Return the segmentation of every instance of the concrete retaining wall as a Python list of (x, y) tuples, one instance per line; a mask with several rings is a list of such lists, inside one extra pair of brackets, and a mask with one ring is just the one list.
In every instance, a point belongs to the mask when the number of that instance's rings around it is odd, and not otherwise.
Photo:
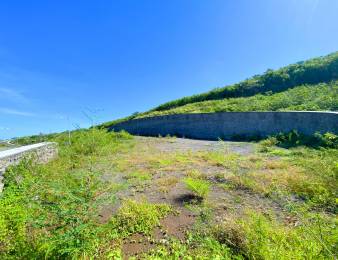
[(288, 132), (294, 130), (309, 135), (318, 132), (324, 133), (327, 132), (338, 134), (338, 112), (224, 112), (221, 113), (179, 114), (136, 119), (120, 123), (113, 126), (109, 129), (116, 131), (124, 130), (132, 134), (145, 136), (172, 135), (183, 137), (199, 139), (216, 140), (221, 137), (224, 141), (239, 136), (247, 137), (252, 136), (260, 136), (264, 137), (282, 132)]
[(3, 186), (2, 182), (3, 174), (8, 166), (17, 164), (24, 158), (31, 158), (35, 159), (39, 163), (45, 163), (57, 156), (57, 148), (56, 143), (46, 142), (42, 143), (24, 146), (3, 151), (0, 151), (0, 193), (2, 190)]

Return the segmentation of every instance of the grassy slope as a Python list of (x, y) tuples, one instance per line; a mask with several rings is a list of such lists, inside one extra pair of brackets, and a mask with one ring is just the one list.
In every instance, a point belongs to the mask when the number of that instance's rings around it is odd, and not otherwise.
[(206, 93), (186, 97), (163, 104), (147, 112), (132, 115), (126, 118), (102, 124), (100, 127), (108, 127), (119, 122), (136, 118), (150, 116), (178, 113), (210, 112), (231, 111), (268, 111), (291, 110), (337, 110), (338, 51), (329, 55), (290, 65), (274, 71), (270, 70), (261, 75), (257, 75), (239, 83), (221, 88), (217, 88)]
[(171, 114), (188, 113), (199, 113), (222, 112), (241, 111), (239, 112), (256, 111), (318, 111), (322, 110), (331, 111), (338, 111), (338, 80), (330, 83), (322, 83), (315, 85), (308, 85), (300, 86), (278, 93), (267, 95), (258, 94), (250, 97), (232, 98), (199, 102), (192, 103), (166, 110), (149, 112), (138, 115), (136, 118)]
[(209, 100), (217, 100), (227, 98), (247, 97), (268, 92), (273, 93), (281, 92), (300, 85), (309, 84), (317, 84), (321, 82), (327, 82), (338, 79), (338, 51), (329, 55), (290, 65), (275, 71), (271, 70), (267, 70), (264, 74), (255, 76), (242, 82), (233, 85), (215, 89), (209, 92), (197, 95), (186, 97), (163, 104), (153, 109), (152, 111), (161, 111), (170, 109), (187, 104)]

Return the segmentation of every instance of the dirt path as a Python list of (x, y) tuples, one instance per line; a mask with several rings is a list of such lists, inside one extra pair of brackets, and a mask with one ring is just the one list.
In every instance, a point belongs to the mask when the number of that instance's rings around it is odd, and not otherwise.
[(253, 143), (243, 142), (216, 141), (199, 140), (180, 138), (165, 138), (143, 137), (135, 137), (138, 141), (143, 143), (155, 146), (158, 150), (162, 152), (189, 151), (195, 152), (200, 151), (213, 151), (226, 150), (226, 149), (230, 152), (238, 153), (242, 155), (247, 155), (253, 153), (255, 149), (255, 145)]

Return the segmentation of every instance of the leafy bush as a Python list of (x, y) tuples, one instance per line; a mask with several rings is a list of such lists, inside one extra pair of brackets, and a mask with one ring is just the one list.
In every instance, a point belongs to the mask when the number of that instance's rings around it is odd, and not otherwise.
[(319, 134), (320, 133), (315, 134), (315, 138), (317, 138), (319, 145), (320, 146), (324, 147), (333, 148), (337, 149), (338, 147), (338, 136), (332, 133), (330, 133), (328, 132), (323, 135)]
[(302, 145), (317, 148), (315, 147), (334, 148), (338, 148), (338, 136), (332, 133), (326, 133), (324, 134), (316, 133), (313, 135), (305, 135), (301, 133), (299, 133), (295, 130), (294, 130), (287, 133), (281, 133), (276, 135), (275, 137), (276, 141), (276, 145), (288, 148)]
[(187, 178), (185, 178), (184, 180), (184, 184), (185, 182), (187, 188), (195, 194), (193, 195), (195, 195), (200, 198), (204, 198), (208, 195), (210, 188), (210, 183), (207, 181), (199, 179)]

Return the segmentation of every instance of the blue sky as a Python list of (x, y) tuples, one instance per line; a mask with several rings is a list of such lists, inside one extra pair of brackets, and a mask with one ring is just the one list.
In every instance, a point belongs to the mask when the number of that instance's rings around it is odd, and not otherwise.
[(85, 127), (91, 124), (89, 117), (98, 123), (126, 116), (136, 111), (144, 111), (164, 102), (184, 96), (206, 91), (242, 80), (270, 68), (274, 69), (291, 63), (326, 54), (338, 50), (338, 0), (332, 0), (198, 0), (134, 0), (99, 0), (95, 1), (75, 0), (42, 1), (38, 0), (1, 0), (0, 8), (0, 138), (59, 131), (78, 126)]

